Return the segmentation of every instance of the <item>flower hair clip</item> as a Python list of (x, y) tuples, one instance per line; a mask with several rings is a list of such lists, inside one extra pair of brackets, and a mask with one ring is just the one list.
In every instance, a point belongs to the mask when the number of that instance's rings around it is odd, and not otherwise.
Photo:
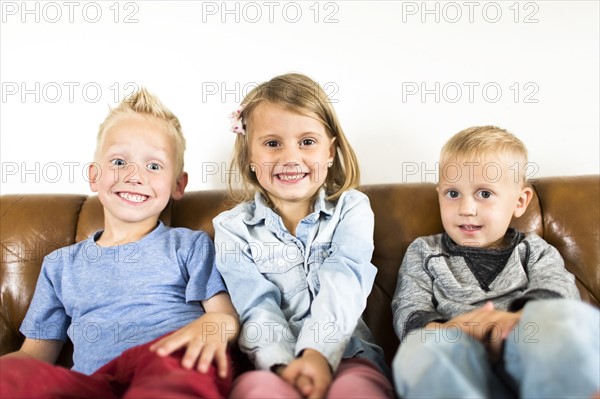
[(231, 124), (231, 131), (234, 133), (238, 134), (245, 135), (245, 131), (243, 122), (241, 116), (242, 112), (244, 108), (245, 107), (241, 106), (235, 111), (234, 111), (230, 114)]

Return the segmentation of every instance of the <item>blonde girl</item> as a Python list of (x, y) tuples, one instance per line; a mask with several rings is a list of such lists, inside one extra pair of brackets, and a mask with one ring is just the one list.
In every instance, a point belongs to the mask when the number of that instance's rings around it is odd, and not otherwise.
[[(243, 374), (236, 382), (230, 397), (241, 398), (393, 397), (393, 388), (383, 373), (386, 367), (381, 349), (373, 343), (372, 336), (361, 318), (377, 271), (372, 264), (374, 217), (367, 197), (355, 189), (359, 182), (359, 170), (355, 154), (345, 136), (327, 95), (317, 83), (302, 74), (289, 74), (276, 77), (251, 91), (233, 115), (232, 129), (237, 135), (232, 165), (240, 174), (230, 178), (230, 193), (240, 204), (214, 218), (217, 266), (227, 285), (244, 327), (239, 340), (240, 346), (254, 364), (256, 370)], [(241, 188), (233, 183), (241, 175)]]

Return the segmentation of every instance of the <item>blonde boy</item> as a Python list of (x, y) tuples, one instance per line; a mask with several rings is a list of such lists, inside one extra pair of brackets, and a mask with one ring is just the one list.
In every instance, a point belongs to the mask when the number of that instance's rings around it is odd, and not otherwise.
[(393, 364), (397, 393), (404, 398), (419, 397), (438, 398), (514, 396), (529, 397), (590, 397), (599, 390), (599, 317), (596, 309), (580, 302), (574, 278), (565, 268), (558, 251), (534, 234), (525, 235), (509, 227), (512, 217), (522, 217), (534, 193), (525, 180), (527, 152), (522, 142), (507, 131), (493, 126), (467, 128), (452, 137), (441, 150), (439, 182), (437, 188), (444, 233), (415, 240), (408, 249), (401, 267), (393, 303), (394, 325), (401, 342)]
[[(110, 112), (99, 131), (94, 163), (89, 170), (91, 190), (97, 193), (104, 210), (104, 229), (84, 241), (56, 251), (45, 258), (32, 302), (20, 330), (26, 337), (21, 349), (1, 359), (0, 391), (10, 397), (117, 397), (124, 395), (139, 397), (221, 397), (226, 395), (231, 381), (226, 345), (237, 336), (237, 317), (219, 273), (213, 266), (214, 247), (206, 232), (166, 227), (157, 219), (170, 200), (182, 198), (187, 181), (187, 173), (183, 171), (184, 140), (178, 119), (152, 95), (142, 88)], [(53, 365), (68, 337), (74, 344), (73, 369), (69, 370)]]

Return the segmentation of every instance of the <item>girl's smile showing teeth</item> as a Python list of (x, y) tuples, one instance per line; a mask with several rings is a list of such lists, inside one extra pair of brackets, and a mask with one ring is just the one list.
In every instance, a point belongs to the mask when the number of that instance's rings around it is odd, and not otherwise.
[(297, 173), (293, 174), (277, 174), (276, 177), (280, 180), (287, 182), (295, 182), (300, 180), (304, 178), (307, 174), (305, 173)]
[(126, 192), (120, 192), (118, 193), (117, 193), (120, 197), (128, 201), (132, 202), (139, 203), (143, 202), (149, 198), (149, 197), (144, 195)]

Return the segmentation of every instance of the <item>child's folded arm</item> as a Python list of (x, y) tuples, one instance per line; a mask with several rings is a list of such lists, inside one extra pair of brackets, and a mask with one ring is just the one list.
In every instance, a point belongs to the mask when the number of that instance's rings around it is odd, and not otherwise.
[(394, 327), (397, 335), (401, 341), (410, 331), (422, 328), (433, 321), (442, 322), (446, 320), (437, 310), (435, 306), (435, 296), (433, 292), (433, 279), (431, 275), (426, 269), (426, 262), (429, 256), (436, 252), (422, 239), (415, 239), (408, 248), (399, 271), (395, 293), (392, 302), (392, 306), (394, 321)]
[(258, 369), (269, 370), (274, 366), (279, 364), (286, 365), (294, 359), (293, 349), (295, 342), (291, 328), (280, 306), (282, 299), (282, 294), (279, 288), (272, 282), (264, 278), (258, 269), (250, 251), (251, 246), (246, 238), (242, 236), (243, 229), (236, 225), (232, 226), (229, 222), (243, 224), (238, 220), (216, 218), (214, 222), (215, 231), (216, 263), (218, 269), (226, 283), (233, 303), (238, 312), (242, 326), (238, 342), (243, 352), (247, 353)]
[(64, 342), (57, 340), (34, 339), (26, 337), (21, 347), (18, 351), (12, 352), (5, 355), (2, 357), (9, 357), (32, 358), (52, 364), (55, 363), (63, 347)]
[(521, 309), (527, 301), (532, 300), (557, 298), (574, 299), (580, 299), (578, 290), (575, 283), (575, 278), (570, 272), (566, 270), (563, 259), (557, 249), (552, 246), (539, 237), (534, 235), (529, 235), (526, 239), (530, 254), (524, 258), (524, 262), (523, 266), (526, 272), (529, 282), (527, 288), (520, 297), (514, 300), (509, 306), (509, 311), (516, 311)]
[(374, 217), (367, 197), (357, 192), (356, 198), (345, 199), (338, 224), (331, 239), (330, 255), (324, 259), (318, 274), (320, 288), (311, 305), (311, 315), (305, 318), (295, 351), (296, 357), (306, 349), (314, 349), (325, 357), (333, 371), (337, 369), (345, 349), (366, 306), (368, 296), (372, 289), (377, 269), (372, 265)]

